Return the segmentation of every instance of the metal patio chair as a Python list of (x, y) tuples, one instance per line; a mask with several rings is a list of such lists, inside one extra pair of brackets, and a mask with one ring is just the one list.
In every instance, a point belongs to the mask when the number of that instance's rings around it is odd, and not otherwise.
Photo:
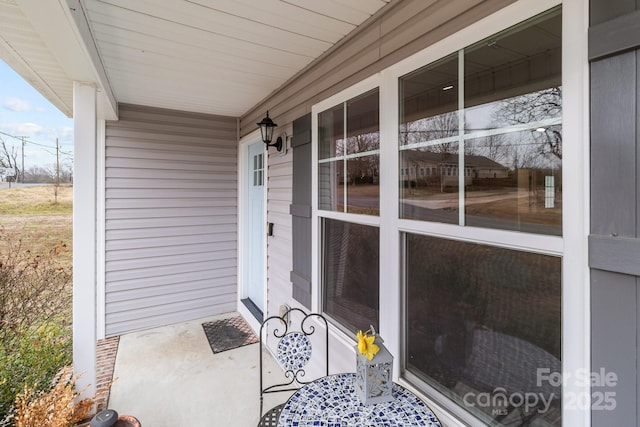
[[(324, 366), (323, 376), (328, 376), (329, 372), (329, 335), (328, 322), (323, 315), (315, 313), (308, 313), (298, 308), (290, 308), (281, 316), (271, 316), (262, 323), (260, 330), (260, 413), (261, 417), (258, 427), (267, 426), (276, 426), (281, 411), (285, 403), (273, 407), (263, 415), (263, 402), (264, 394), (271, 393), (277, 393), (297, 390), (300, 386), (311, 382), (318, 377), (308, 379), (306, 369), (310, 361), (324, 355), (324, 360), (319, 360)], [(265, 385), (263, 361), (263, 350), (267, 343), (267, 338), (272, 338), (276, 340), (276, 359), (284, 371), (282, 376), (283, 382), (269, 385)], [(315, 335), (324, 340), (324, 351), (318, 349), (314, 351), (310, 337)]]

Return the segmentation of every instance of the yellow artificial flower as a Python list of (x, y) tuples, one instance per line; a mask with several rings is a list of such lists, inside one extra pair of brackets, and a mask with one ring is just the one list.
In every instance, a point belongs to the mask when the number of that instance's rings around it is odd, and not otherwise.
[(366, 356), (370, 362), (379, 350), (379, 345), (374, 344), (375, 336), (369, 336), (368, 333), (369, 331), (363, 333), (360, 329), (357, 333), (358, 345), (358, 350), (362, 355)]

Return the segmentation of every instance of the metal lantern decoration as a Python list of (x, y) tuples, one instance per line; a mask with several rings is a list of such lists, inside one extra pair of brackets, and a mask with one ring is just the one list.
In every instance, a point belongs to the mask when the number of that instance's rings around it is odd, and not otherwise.
[(356, 347), (356, 379), (355, 386), (356, 392), (361, 402), (366, 405), (387, 402), (393, 400), (392, 392), (393, 378), (393, 357), (383, 344), (383, 340), (375, 334), (375, 330), (371, 328), (373, 337), (375, 337), (374, 344), (379, 348), (371, 360)]
[(278, 137), (275, 143), (272, 143), (274, 130), (278, 125), (269, 117), (269, 112), (267, 111), (266, 115), (257, 125), (259, 126), (261, 133), (261, 137), (263, 141), (267, 147), (275, 147), (278, 152), (282, 151), (284, 147), (282, 137)]

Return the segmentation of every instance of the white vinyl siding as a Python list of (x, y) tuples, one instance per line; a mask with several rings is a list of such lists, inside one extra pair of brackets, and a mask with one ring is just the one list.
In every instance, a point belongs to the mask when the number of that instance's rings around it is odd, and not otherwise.
[(126, 105), (120, 105), (120, 121), (106, 123), (105, 204), (105, 291), (106, 337), (133, 331), (184, 321), (235, 310), (237, 288), (237, 162), (236, 119)]

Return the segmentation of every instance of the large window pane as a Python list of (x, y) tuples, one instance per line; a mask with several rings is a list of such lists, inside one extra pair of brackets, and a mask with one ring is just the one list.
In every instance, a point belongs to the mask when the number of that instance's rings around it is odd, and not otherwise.
[[(400, 195), (400, 218), (406, 218), (555, 235), (561, 235), (562, 139), (561, 8), (556, 8), (400, 78), (400, 163), (399, 167)], [(437, 179), (430, 178), (428, 173), (432, 167), (443, 170)], [(459, 193), (464, 193), (465, 206), (459, 206)], [(460, 86), (464, 86), (464, 99), (458, 99)], [(455, 171), (455, 177), (448, 174), (449, 170)]]
[[(561, 373), (561, 258), (431, 237), (407, 234), (405, 250), (406, 288), (406, 353), (405, 365), (408, 370), (467, 410), (484, 420), (494, 420), (497, 425), (523, 425), (527, 417), (546, 425), (561, 426), (561, 388), (553, 386), (540, 372)], [(537, 398), (535, 405), (519, 404), (519, 396)], [(502, 394), (506, 397), (512, 404), (503, 405)]]
[(323, 285), (323, 310), (351, 331), (369, 329), (370, 324), (378, 328), (379, 296), (379, 232), (378, 228), (330, 219), (323, 219), (322, 241)]
[(465, 49), (465, 134), (465, 163), (472, 171), (472, 184), (465, 188), (465, 225), (515, 230), (543, 234), (561, 235), (562, 217), (562, 156), (561, 19), (560, 9), (556, 9)]
[(458, 188), (457, 177), (451, 174), (457, 161), (459, 125), (458, 106), (458, 55), (454, 54), (414, 72), (400, 79), (400, 118), (399, 141), (401, 149), (399, 159), (400, 201), (400, 216), (404, 218), (451, 223), (458, 223)]
[(375, 89), (318, 114), (318, 188), (319, 192), (318, 205), (319, 209), (340, 212), (379, 215), (379, 149), (380, 143), (379, 120), (379, 90)]

